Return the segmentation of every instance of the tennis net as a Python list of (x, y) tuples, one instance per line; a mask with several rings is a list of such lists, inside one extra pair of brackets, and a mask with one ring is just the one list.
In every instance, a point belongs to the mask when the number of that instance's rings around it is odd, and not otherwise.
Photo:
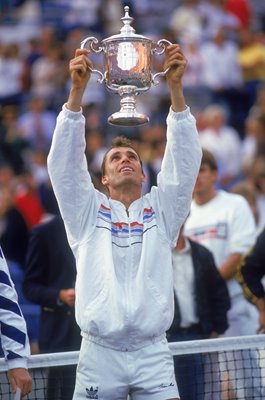
[[(169, 345), (177, 365), (181, 371), (181, 376), (177, 376), (178, 385), (181, 386), (182, 400), (190, 399), (197, 400), (260, 400), (265, 399), (265, 335), (250, 336), (200, 340), (170, 343)], [(29, 358), (28, 364), (29, 370), (33, 378), (33, 391), (23, 399), (27, 400), (62, 400), (69, 399), (69, 389), (71, 392), (75, 379), (75, 372), (79, 351), (60, 353), (33, 355)], [(7, 370), (5, 361), (0, 358), (0, 400), (15, 400), (14, 394), (11, 393), (7, 378)]]

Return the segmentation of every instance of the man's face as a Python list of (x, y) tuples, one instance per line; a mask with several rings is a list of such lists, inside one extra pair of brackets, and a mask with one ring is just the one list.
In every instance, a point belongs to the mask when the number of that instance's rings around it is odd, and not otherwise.
[(217, 172), (216, 170), (212, 170), (208, 164), (206, 164), (202, 163), (200, 169), (193, 193), (195, 196), (198, 195), (206, 195), (210, 193), (215, 187), (215, 185), (217, 177)]
[(110, 188), (117, 188), (126, 184), (132, 184), (137, 186), (141, 186), (145, 179), (139, 157), (135, 151), (131, 148), (127, 147), (118, 147), (110, 150), (107, 155), (105, 165), (105, 174), (102, 178), (102, 183)]

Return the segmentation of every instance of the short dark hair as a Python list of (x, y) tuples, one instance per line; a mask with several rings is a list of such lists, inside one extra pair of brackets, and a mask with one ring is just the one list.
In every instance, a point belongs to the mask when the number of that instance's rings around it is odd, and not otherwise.
[(201, 165), (204, 164), (208, 165), (212, 171), (218, 171), (218, 167), (217, 162), (214, 156), (210, 151), (206, 149), (202, 149), (202, 156)]
[(112, 141), (108, 150), (105, 154), (102, 162), (101, 169), (102, 176), (106, 175), (105, 174), (106, 168), (105, 168), (107, 156), (111, 149), (115, 148), (124, 147), (130, 148), (134, 150), (136, 153), (139, 159), (142, 168), (142, 161), (138, 153), (133, 145), (132, 141), (128, 138), (124, 136), (116, 136)]

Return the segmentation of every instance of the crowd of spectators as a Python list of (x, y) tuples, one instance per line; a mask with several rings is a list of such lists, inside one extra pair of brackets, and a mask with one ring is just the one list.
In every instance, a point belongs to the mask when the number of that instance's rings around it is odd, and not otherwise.
[[(119, 32), (122, 25), (120, 19), (124, 14), (124, 6), (129, 4), (135, 32), (152, 38), (155, 42), (161, 38), (180, 43), (188, 60), (188, 66), (183, 83), (186, 100), (196, 118), (202, 145), (212, 151), (217, 160), (220, 173), (219, 188), (234, 191), (234, 185), (239, 183), (252, 194), (258, 233), (265, 225), (265, 3), (257, 0), (167, 0), (166, 5), (159, 0), (38, 0), (10, 0), (1, 2), (0, 9), (0, 240), (5, 254), (10, 261), (19, 262), (23, 268), (23, 254), (19, 254), (19, 260), (15, 252), (24, 244), (24, 239), (15, 228), (7, 232), (10, 216), (19, 214), (25, 222), (25, 242), (31, 229), (57, 210), (47, 172), (46, 161), (52, 138), (57, 115), (66, 99), (69, 87), (68, 62), (85, 37), (94, 36), (100, 40)], [(150, 124), (138, 128), (126, 128), (114, 127), (107, 124), (107, 116), (119, 109), (119, 96), (107, 92), (106, 87), (97, 82), (93, 74), (84, 97), (83, 109), (86, 120), (87, 162), (96, 184), (100, 188), (100, 167), (105, 148), (116, 134), (125, 134), (133, 140), (143, 160), (143, 166), (147, 177), (144, 192), (155, 182), (164, 150), (166, 128), (164, 123), (169, 104), (165, 80), (161, 79), (158, 85), (137, 97), (137, 107), (150, 117)], [(99, 54), (92, 57), (96, 68), (103, 70), (103, 59)], [(161, 56), (153, 62), (153, 69), (161, 70), (163, 61)], [(242, 186), (236, 186), (245, 195)]]

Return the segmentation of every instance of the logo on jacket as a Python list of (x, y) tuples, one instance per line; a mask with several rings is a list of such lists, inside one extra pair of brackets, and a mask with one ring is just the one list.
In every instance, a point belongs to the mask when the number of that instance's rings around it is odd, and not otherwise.
[(89, 399), (98, 399), (98, 387), (93, 388), (93, 386), (91, 386), (90, 389), (86, 388), (86, 398)]

